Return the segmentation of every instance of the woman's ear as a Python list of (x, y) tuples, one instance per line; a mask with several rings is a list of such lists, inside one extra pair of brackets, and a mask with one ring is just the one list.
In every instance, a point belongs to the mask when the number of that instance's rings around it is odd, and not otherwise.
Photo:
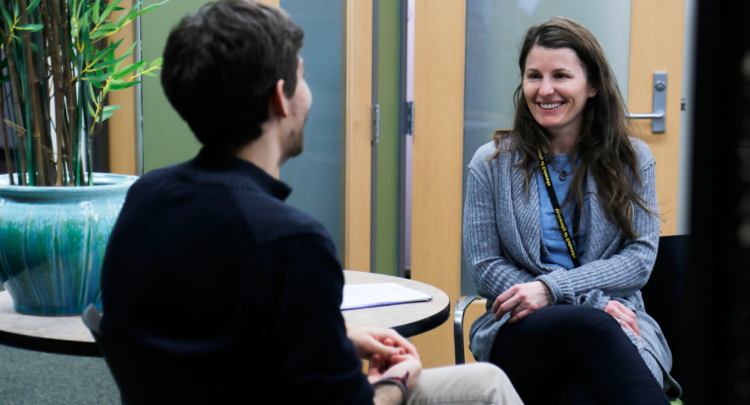
[(283, 90), (285, 81), (281, 79), (277, 81), (277, 82), (272, 93), (269, 98), (269, 106), (270, 112), (283, 118), (287, 117), (289, 113), (288, 99), (286, 97)]
[(588, 97), (591, 98), (597, 95), (598, 93), (598, 87), (596, 86), (589, 85)]

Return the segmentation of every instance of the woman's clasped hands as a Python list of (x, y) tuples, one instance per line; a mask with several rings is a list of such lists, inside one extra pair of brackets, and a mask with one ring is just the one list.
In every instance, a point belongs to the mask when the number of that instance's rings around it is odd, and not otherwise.
[[(542, 281), (535, 281), (530, 283), (518, 284), (513, 286), (498, 296), (493, 305), (491, 311), (494, 315), (494, 320), (499, 321), (507, 313), (511, 314), (508, 323), (514, 323), (524, 318), (535, 311), (551, 304), (554, 299), (548, 287)], [(605, 311), (614, 317), (621, 326), (629, 330), (637, 337), (642, 340), (641, 334), (639, 329), (635, 312), (628, 308), (618, 301), (610, 300)]]
[(520, 320), (539, 309), (549, 305), (553, 302), (554, 298), (547, 285), (540, 281), (536, 281), (528, 283), (517, 284), (507, 290), (497, 297), (492, 307), (492, 311), (495, 321), (499, 321), (505, 314), (510, 312), (511, 316), (508, 322), (514, 323)]

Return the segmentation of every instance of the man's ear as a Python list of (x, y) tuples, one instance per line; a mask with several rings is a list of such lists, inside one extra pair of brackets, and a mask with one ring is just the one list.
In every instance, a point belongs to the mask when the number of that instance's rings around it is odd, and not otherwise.
[(277, 115), (283, 118), (287, 117), (289, 113), (288, 99), (285, 97), (283, 88), (285, 83), (283, 79), (277, 80), (277, 82), (272, 93), (269, 98), (269, 107), (272, 112)]

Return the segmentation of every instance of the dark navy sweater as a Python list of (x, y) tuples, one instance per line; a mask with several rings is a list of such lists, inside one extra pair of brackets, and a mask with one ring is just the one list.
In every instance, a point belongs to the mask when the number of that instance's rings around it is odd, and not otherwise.
[(184, 391), (169, 393), (175, 401), (218, 403), (372, 404), (373, 391), (363, 374), (353, 344), (348, 340), (340, 308), (344, 278), (331, 241), (320, 222), (283, 202), (292, 190), (247, 161), (203, 149), (195, 159), (147, 174), (132, 185), (109, 241), (102, 270), (102, 292), (104, 315), (100, 328), (105, 336), (172, 358), (184, 372)]

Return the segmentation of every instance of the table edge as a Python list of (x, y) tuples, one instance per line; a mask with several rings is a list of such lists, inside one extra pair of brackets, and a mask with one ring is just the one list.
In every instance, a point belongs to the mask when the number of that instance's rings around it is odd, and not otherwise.
[(450, 301), (443, 310), (431, 316), (411, 323), (398, 326), (393, 328), (397, 332), (402, 336), (407, 338), (426, 333), (444, 324), (450, 318)]
[(0, 330), (0, 343), (7, 346), (22, 349), (48, 353), (92, 357), (102, 357), (101, 351), (95, 342), (87, 342), (38, 337), (14, 333)]

